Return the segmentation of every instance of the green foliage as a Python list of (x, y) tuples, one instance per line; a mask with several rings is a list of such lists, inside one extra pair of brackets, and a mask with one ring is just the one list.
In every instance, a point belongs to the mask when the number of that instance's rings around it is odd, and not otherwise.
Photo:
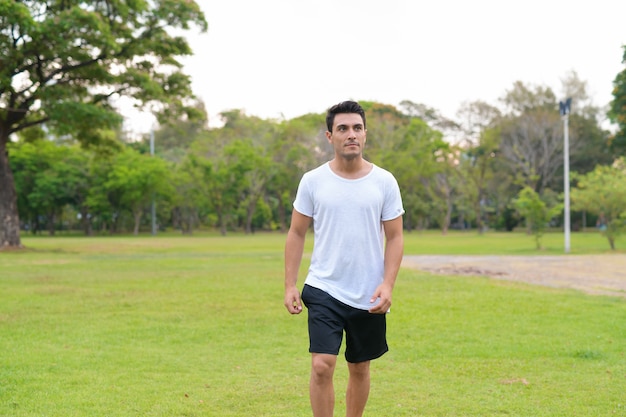
[(276, 200), (276, 212), (274, 218), (282, 231), (286, 231), (288, 227), (287, 215), (291, 212), (291, 208), (299, 181), (304, 172), (315, 167), (322, 160), (316, 152), (311, 152), (311, 149), (316, 149), (315, 143), (318, 139), (319, 133), (324, 125), (324, 117), (320, 115), (307, 115), (284, 122), (279, 125), (267, 152), (271, 160), (269, 178), (267, 182), (267, 194)]
[(184, 37), (172, 35), (174, 29), (188, 29), (193, 25), (204, 32), (208, 24), (195, 1), (154, 1), (142, 0), (78, 1), (45, 0), (19, 1), (0, 0), (0, 168), (0, 220), (0, 241), (2, 245), (19, 246), (19, 229), (15, 189), (5, 150), (12, 134), (45, 124), (47, 131), (57, 136), (70, 137), (83, 144), (98, 147), (104, 145), (120, 149), (112, 134), (120, 127), (123, 118), (115, 107), (117, 98), (126, 97), (136, 106), (152, 110), (162, 124), (198, 115), (198, 111), (190, 102), (193, 97), (190, 78), (181, 72), (182, 65), (177, 59), (192, 53)]
[[(617, 125), (619, 129), (611, 139), (611, 147), (614, 153), (621, 155), (626, 155), (626, 67), (617, 75), (613, 82), (613, 99), (610, 104), (610, 108), (608, 115), (611, 121)], [(626, 65), (626, 45), (624, 45), (622, 63)]]
[(598, 166), (595, 170), (584, 175), (580, 175), (573, 177), (579, 182), (571, 195), (573, 207), (579, 210), (585, 210), (598, 216), (603, 224), (602, 232), (609, 242), (611, 249), (615, 249), (615, 240), (626, 231), (626, 166), (624, 158), (620, 158), (611, 166)]
[[(15, 144), (10, 147), (12, 162), (18, 194), (18, 199), (21, 219), (30, 221), (33, 226), (32, 231), (35, 232), (46, 226), (52, 235), (55, 231), (55, 222), (61, 214), (64, 206), (70, 204), (80, 212), (91, 186), (88, 173), (89, 165), (89, 156), (82, 150), (75, 146), (62, 146), (49, 141), (29, 142)], [(48, 225), (41, 225), (40, 220), (45, 218)]]
[(478, 136), (478, 143), (474, 146), (470, 146), (463, 152), (459, 162), (459, 172), (466, 180), (460, 190), (471, 209), (478, 229), (481, 234), (485, 228), (485, 221), (494, 209), (487, 206), (485, 202), (489, 195), (490, 190), (493, 190), (493, 186), (496, 176), (496, 155), (500, 138), (498, 129), (488, 127), (495, 121), (491, 118), (486, 121), (487, 126), (479, 131)]
[[(434, 212), (433, 205), (447, 205), (447, 196), (437, 192), (438, 183), (432, 180), (437, 174), (445, 180), (448, 172), (446, 163), (442, 163), (441, 157), (450, 154), (450, 145), (442, 139), (442, 133), (433, 129), (421, 119), (417, 118), (408, 119), (403, 117), (393, 123), (389, 120), (382, 122), (388, 131), (394, 134), (380, 133), (378, 137), (371, 139), (368, 127), (368, 146), (372, 161), (391, 171), (395, 176), (399, 184), (403, 197), (407, 201), (406, 207), (406, 226), (409, 230), (418, 227), (423, 227)], [(384, 115), (391, 114), (385, 111)]]
[(111, 167), (111, 171), (107, 173), (107, 179), (103, 184), (108, 193), (115, 195), (120, 207), (131, 211), (134, 218), (134, 234), (138, 234), (141, 218), (144, 211), (158, 195), (168, 195), (171, 191), (171, 185), (169, 168), (164, 160), (156, 158), (127, 149), (114, 157)]
[(180, 228), (184, 234), (191, 234), (195, 226), (199, 224), (204, 217), (208, 216), (210, 204), (209, 196), (210, 184), (214, 182), (212, 167), (209, 161), (198, 157), (190, 153), (186, 155), (185, 159), (180, 163), (176, 165), (172, 175), (173, 187), (174, 191), (172, 195), (173, 215), (173, 220), (174, 226)]
[[(438, 228), (445, 233), (451, 228), (470, 228), (482, 233), (490, 229), (512, 230), (520, 219), (509, 207), (523, 184), (531, 184), (547, 207), (556, 206), (556, 200), (547, 185), (558, 183), (554, 190), (562, 187), (560, 146), (562, 125), (550, 90), (517, 84), (508, 101), (511, 107), (506, 115), (483, 102), (469, 103), (462, 113), (465, 122), (458, 124), (442, 120), (435, 110), (410, 102), (403, 103), (403, 112), (390, 105), (364, 101), (363, 106), (367, 109), (368, 141), (365, 150), (366, 158), (393, 173), (400, 186), (406, 211), (404, 222), (406, 230)], [(161, 228), (172, 227), (188, 234), (206, 227), (217, 227), (224, 236), (230, 231), (287, 230), (294, 197), (302, 174), (332, 158), (332, 150), (325, 136), (324, 114), (309, 114), (290, 120), (264, 120), (235, 109), (220, 114), (225, 125), (220, 128), (206, 128), (206, 117), (163, 126), (155, 131), (156, 159), (167, 161), (166, 185), (156, 193), (158, 222)], [(87, 197), (54, 200), (55, 212), (68, 213), (67, 207), (80, 214), (83, 229), (89, 234), (91, 228), (114, 233), (141, 229), (149, 207), (149, 185), (135, 182), (142, 177), (140, 166), (148, 149), (147, 139), (123, 145), (115, 131), (108, 130), (109, 142), (118, 144), (118, 148), (90, 147), (83, 168)], [(595, 107), (581, 104), (570, 116), (572, 129), (580, 139), (572, 148), (571, 163), (584, 173), (594, 164), (604, 163), (610, 158), (605, 133), (597, 125)], [(21, 211), (30, 227), (35, 219), (52, 217), (41, 213), (41, 202), (24, 198), (31, 192), (22, 172), (18, 172)], [(45, 131), (31, 128), (21, 141), (35, 143)], [(584, 89), (575, 78), (568, 85), (582, 100)], [(459, 141), (456, 145), (436, 126), (447, 129), (460, 129), (454, 135)], [(54, 140), (57, 145), (75, 143), (69, 137)], [(511, 154), (520, 159), (517, 167), (511, 170)], [(195, 104), (197, 112), (206, 116), (203, 105)], [(530, 133), (533, 140), (521, 141)], [(544, 146), (551, 146), (550, 152), (543, 152)]]
[(527, 226), (535, 238), (536, 246), (537, 250), (542, 248), (541, 241), (543, 235), (548, 225), (549, 221), (562, 211), (563, 205), (553, 201), (551, 205), (544, 202), (536, 191), (529, 187), (524, 187), (520, 192), (517, 199), (513, 203), (520, 215), (526, 219)]
[[(570, 133), (575, 139), (574, 147), (570, 147), (571, 154), (570, 157), (570, 171), (584, 174), (591, 171), (598, 165), (610, 165), (614, 160), (617, 153), (611, 150), (609, 133), (603, 129), (595, 118), (586, 118), (574, 113), (569, 118), (568, 124)], [(562, 183), (562, 170), (558, 170), (558, 175), (555, 175), (556, 182)]]
[(191, 96), (190, 79), (179, 71), (182, 66), (175, 58), (192, 53), (184, 38), (170, 35), (166, 27), (188, 29), (191, 22), (204, 31), (208, 26), (198, 5), (192, 1), (177, 1), (157, 2), (116, 0), (105, 4), (98, 2), (2, 2), (0, 45), (3, 57), (0, 75), (0, 102), (13, 103), (10, 107), (2, 106), (0, 117), (2, 140), (6, 141), (9, 133), (19, 131), (28, 126), (45, 122), (60, 135), (75, 134), (84, 140), (95, 140), (101, 135), (97, 132), (118, 126), (122, 120), (109, 100), (113, 97), (123, 95), (136, 99), (138, 103), (160, 103), (159, 114), (163, 121), (186, 111), (183, 99)]

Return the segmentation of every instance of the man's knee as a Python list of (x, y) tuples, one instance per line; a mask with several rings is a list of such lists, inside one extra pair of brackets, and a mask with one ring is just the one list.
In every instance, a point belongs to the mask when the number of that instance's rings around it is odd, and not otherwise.
[(325, 379), (332, 378), (337, 360), (336, 356), (327, 354), (313, 354), (312, 359), (312, 374), (317, 378)]

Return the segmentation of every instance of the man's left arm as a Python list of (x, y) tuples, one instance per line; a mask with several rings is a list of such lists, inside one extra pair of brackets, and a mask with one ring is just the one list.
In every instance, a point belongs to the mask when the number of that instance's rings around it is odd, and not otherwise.
[(404, 244), (403, 241), (403, 218), (400, 216), (396, 218), (382, 223), (385, 236), (384, 267), (384, 272), (383, 283), (377, 288), (370, 301), (373, 303), (379, 300), (378, 304), (369, 310), (373, 314), (383, 314), (388, 312), (391, 305), (392, 293), (402, 260)]

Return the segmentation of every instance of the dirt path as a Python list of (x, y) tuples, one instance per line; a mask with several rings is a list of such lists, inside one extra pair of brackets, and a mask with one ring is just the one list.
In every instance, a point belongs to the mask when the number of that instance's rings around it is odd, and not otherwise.
[(517, 281), (546, 286), (576, 289), (591, 294), (626, 297), (626, 255), (574, 255), (552, 256), (502, 256), (406, 255), (403, 260), (402, 267), (413, 268), (438, 274), (487, 276), (496, 279)]

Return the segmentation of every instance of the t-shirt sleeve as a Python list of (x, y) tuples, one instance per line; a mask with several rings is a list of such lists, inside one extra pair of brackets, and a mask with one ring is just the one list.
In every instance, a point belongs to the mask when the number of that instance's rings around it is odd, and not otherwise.
[(385, 199), (382, 212), (382, 221), (387, 221), (395, 219), (405, 213), (403, 206), (400, 190), (396, 179), (391, 174), (385, 188)]
[(306, 173), (301, 180), (299, 184), (295, 199), (293, 205), (294, 209), (300, 213), (306, 216), (313, 217), (313, 213), (314, 209), (312, 197), (311, 192), (310, 194), (309, 179)]

